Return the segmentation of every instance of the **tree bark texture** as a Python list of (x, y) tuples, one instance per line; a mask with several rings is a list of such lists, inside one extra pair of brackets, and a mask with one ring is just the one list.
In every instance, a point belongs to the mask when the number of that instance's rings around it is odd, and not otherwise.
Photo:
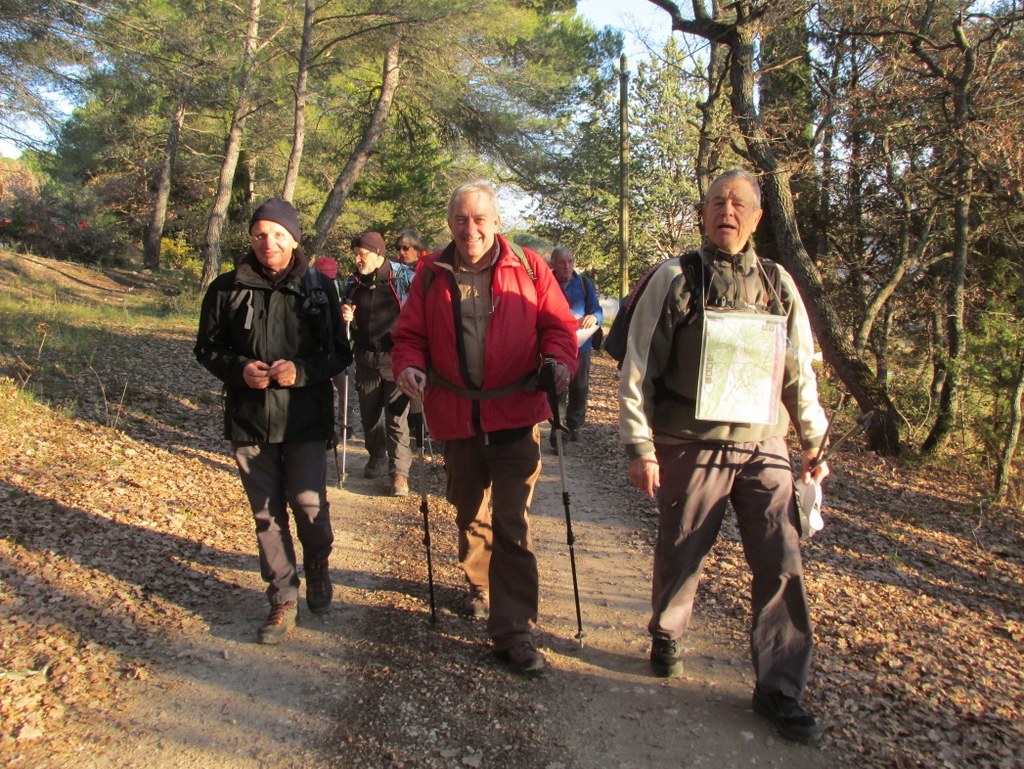
[(256, 59), (260, 18), (260, 0), (250, 0), (238, 99), (234, 108), (225, 144), (225, 151), (213, 204), (208, 219), (200, 254), (203, 262), (202, 287), (207, 287), (219, 275), (221, 259), (220, 241), (231, 199), (234, 177), (242, 145), (243, 127), (252, 111), (252, 80)]
[(345, 166), (339, 175), (315, 223), (313, 240), (305, 245), (308, 255), (318, 254), (326, 242), (328, 235), (343, 207), (348, 195), (366, 163), (374, 147), (385, 132), (393, 101), (400, 82), (400, 67), (399, 63), (400, 39), (396, 34), (385, 52), (380, 93), (370, 118), (360, 140), (352, 152)]
[(995, 496), (995, 501), (999, 503), (1005, 501), (1008, 490), (1010, 477), (1012, 473), (1013, 460), (1018, 445), (1022, 419), (1022, 400), (1024, 400), (1024, 361), (1022, 361), (1018, 370), (1016, 384), (1011, 403), (1011, 415), (1007, 430), (1007, 438), (996, 473)]
[(282, 198), (289, 202), (293, 201), (304, 148), (305, 122), (305, 110), (308, 97), (308, 83), (314, 14), (316, 9), (315, 0), (305, 0), (302, 37), (299, 56), (295, 90), (295, 100), (293, 130), (293, 142), (282, 190)]
[(161, 168), (154, 205), (147, 231), (144, 247), (143, 261), (145, 268), (156, 271), (160, 269), (161, 243), (163, 235), (173, 175), (173, 169), (178, 147), (181, 129), (183, 125), (186, 108), (186, 99), (183, 97), (176, 108), (170, 123), (164, 154), (164, 160)]

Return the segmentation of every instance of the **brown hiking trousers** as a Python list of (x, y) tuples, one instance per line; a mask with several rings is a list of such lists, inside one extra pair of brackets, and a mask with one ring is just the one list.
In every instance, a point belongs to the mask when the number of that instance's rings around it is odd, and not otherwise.
[(520, 438), (508, 443), (494, 444), (481, 435), (445, 443), (444, 458), (447, 477), (447, 499), (456, 507), (459, 536), (459, 562), (471, 587), (490, 592), (488, 631), (496, 650), (504, 650), (521, 640), (529, 639), (538, 617), (539, 579), (536, 559), (531, 547), (529, 532), (529, 508), (540, 469), (539, 427), (535, 426)]

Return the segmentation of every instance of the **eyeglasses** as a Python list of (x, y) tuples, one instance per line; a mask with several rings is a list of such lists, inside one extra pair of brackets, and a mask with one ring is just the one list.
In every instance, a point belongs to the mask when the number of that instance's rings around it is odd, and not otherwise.
[(399, 251), (414, 250), (414, 247), (410, 245), (400, 245), (397, 247)]

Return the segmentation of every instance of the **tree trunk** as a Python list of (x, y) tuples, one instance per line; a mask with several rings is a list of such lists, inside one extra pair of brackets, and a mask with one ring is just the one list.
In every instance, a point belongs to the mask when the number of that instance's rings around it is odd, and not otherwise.
[(1006, 499), (1012, 468), (1013, 459), (1018, 445), (1022, 419), (1022, 400), (1024, 400), (1024, 361), (1022, 361), (1018, 371), (1015, 388), (1011, 403), (1011, 416), (1007, 431), (1007, 440), (996, 473), (996, 479), (994, 501), (1001, 503)]
[(145, 268), (155, 271), (160, 269), (161, 244), (166, 217), (166, 211), (169, 199), (174, 165), (181, 129), (183, 125), (186, 107), (186, 98), (182, 97), (172, 117), (165, 146), (164, 159), (159, 178), (157, 192), (153, 210), (145, 238), (143, 260)]
[(326, 242), (328, 235), (343, 207), (348, 195), (366, 163), (374, 147), (386, 129), (392, 103), (400, 81), (399, 53), (401, 40), (396, 36), (389, 45), (384, 58), (381, 90), (372, 114), (359, 142), (353, 150), (345, 166), (336, 181), (314, 225), (314, 236), (305, 249), (309, 255), (318, 253)]
[(945, 378), (942, 385), (935, 422), (930, 433), (922, 445), (922, 451), (927, 453), (935, 451), (945, 445), (955, 425), (955, 405), (959, 394), (961, 378), (961, 366), (966, 349), (965, 330), (965, 288), (970, 226), (969, 220), (973, 185), (973, 169), (971, 161), (966, 155), (967, 149), (961, 146), (954, 216), (953, 264), (950, 278), (948, 312), (946, 320), (946, 330), (948, 350), (945, 360)]
[(790, 173), (780, 167), (755, 105), (753, 68), (755, 47), (753, 25), (744, 25), (741, 13), (729, 41), (732, 47), (731, 75), (733, 111), (753, 160), (764, 175), (764, 192), (773, 220), (777, 248), (783, 263), (792, 274), (806, 304), (825, 358), (864, 411), (875, 411), (875, 417), (868, 427), (869, 443), (873, 449), (885, 455), (896, 455), (901, 449), (899, 433), (900, 417), (883, 384), (878, 382), (871, 370), (857, 355), (826, 295), (822, 281), (803, 244), (798, 229), (790, 184)]
[(225, 151), (213, 205), (208, 219), (200, 254), (204, 265), (202, 284), (205, 289), (219, 275), (221, 259), (220, 240), (231, 199), (235, 172), (241, 150), (244, 124), (252, 112), (252, 81), (258, 44), (258, 36), (260, 17), (260, 0), (249, 0), (249, 11), (239, 94), (232, 116), (225, 145)]
[[(723, 143), (720, 133), (722, 118), (722, 89), (727, 80), (728, 47), (715, 41), (709, 41), (709, 56), (706, 69), (707, 75), (707, 98), (697, 105), (701, 114), (701, 124), (698, 136), (698, 147), (695, 167), (699, 194), (702, 201), (718, 170)], [(717, 19), (721, 12), (719, 0), (713, 0), (712, 5), (713, 16)]]
[(299, 172), (304, 146), (305, 118), (305, 110), (308, 97), (308, 81), (313, 23), (316, 6), (315, 0), (305, 0), (302, 38), (301, 42), (295, 90), (295, 101), (293, 135), (293, 144), (282, 189), (282, 198), (292, 203)]

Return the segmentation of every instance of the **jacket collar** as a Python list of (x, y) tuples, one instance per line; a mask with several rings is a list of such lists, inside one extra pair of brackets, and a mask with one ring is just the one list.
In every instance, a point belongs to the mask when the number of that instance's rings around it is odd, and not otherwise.
[(289, 270), (283, 278), (275, 283), (266, 274), (251, 247), (236, 269), (236, 281), (248, 287), (273, 288), (286, 285), (296, 287), (300, 284), (305, 273), (309, 268), (309, 260), (300, 248), (295, 249)]
[(718, 248), (709, 239), (705, 238), (702, 244), (700, 251), (703, 261), (709, 266), (723, 266), (728, 265), (741, 268), (744, 275), (756, 267), (757, 253), (749, 242), (744, 250), (736, 254), (731, 254)]

